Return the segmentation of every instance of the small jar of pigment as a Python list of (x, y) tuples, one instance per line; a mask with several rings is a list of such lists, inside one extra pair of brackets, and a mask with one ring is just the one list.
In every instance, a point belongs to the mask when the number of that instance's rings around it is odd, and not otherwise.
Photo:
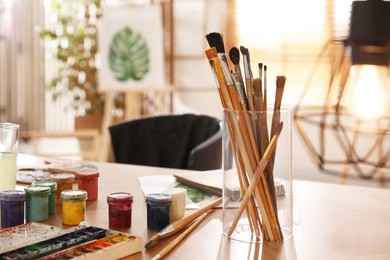
[(68, 190), (72, 190), (75, 177), (73, 174), (69, 173), (59, 173), (55, 174), (51, 174), (50, 177), (51, 180), (56, 182), (57, 184), (57, 190), (55, 194), (55, 204), (57, 205), (61, 205), (61, 195), (62, 191)]
[(169, 188), (163, 192), (163, 194), (170, 195), (172, 198), (172, 202), (170, 208), (170, 223), (183, 218), (185, 214), (186, 206), (186, 201), (187, 193), (186, 189), (182, 188)]
[(49, 202), (50, 188), (45, 186), (29, 186), (25, 188), (26, 196), (27, 194), (26, 203), (26, 221), (44, 221), (48, 219), (49, 206)]
[(48, 180), (44, 180), (46, 181), (36, 181), (31, 184), (34, 186), (46, 186), (50, 188), (49, 203), (49, 215), (51, 215), (55, 213), (55, 195), (57, 188), (57, 183), (54, 181)]
[(171, 196), (164, 194), (157, 193), (153, 194), (146, 195), (147, 217), (147, 225), (148, 229), (156, 230), (158, 231), (169, 225), (170, 221), (170, 207), (172, 200)]
[(111, 193), (111, 194), (107, 196), (107, 202), (109, 206), (109, 229), (129, 229), (131, 226), (132, 211), (133, 197), (130, 193), (122, 192)]
[(62, 210), (62, 216), (63, 224), (68, 225), (79, 225), (79, 223), (85, 220), (86, 214), (86, 208), (87, 192), (83, 190), (66, 190), (61, 192)]
[(14, 190), (8, 190), (0, 192), (1, 210), (1, 227), (12, 227), (18, 225), (24, 224), (26, 194), (24, 191)]
[(98, 182), (99, 172), (94, 168), (84, 168), (79, 170), (77, 174), (78, 184), (78, 189), (87, 191), (88, 197), (88, 201), (93, 201), (97, 200), (98, 196)]

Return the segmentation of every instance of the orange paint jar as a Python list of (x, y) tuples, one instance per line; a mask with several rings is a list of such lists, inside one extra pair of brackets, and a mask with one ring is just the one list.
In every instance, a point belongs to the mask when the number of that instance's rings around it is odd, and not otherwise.
[(98, 183), (99, 173), (96, 169), (92, 168), (84, 168), (80, 170), (79, 170), (77, 174), (78, 184), (78, 189), (83, 190), (85, 190), (88, 194), (88, 201), (92, 201), (97, 200), (98, 196)]
[(61, 205), (61, 192), (67, 190), (72, 190), (75, 177), (73, 174), (69, 173), (58, 173), (56, 174), (51, 174), (50, 177), (51, 180), (56, 182), (57, 184), (57, 189), (55, 195), (55, 204), (57, 205)]

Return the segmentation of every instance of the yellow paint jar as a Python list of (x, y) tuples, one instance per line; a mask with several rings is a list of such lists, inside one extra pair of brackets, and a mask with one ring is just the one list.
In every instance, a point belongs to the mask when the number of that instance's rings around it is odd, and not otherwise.
[(51, 174), (50, 176), (50, 180), (55, 181), (57, 184), (57, 189), (55, 195), (55, 204), (57, 205), (61, 205), (61, 195), (62, 191), (68, 190), (72, 190), (74, 181), (75, 181), (75, 177), (74, 174), (68, 173), (59, 173), (55, 174)]
[(86, 208), (87, 192), (83, 190), (68, 190), (61, 192), (62, 210), (62, 216), (63, 224), (68, 225), (78, 225), (85, 220), (86, 212)]

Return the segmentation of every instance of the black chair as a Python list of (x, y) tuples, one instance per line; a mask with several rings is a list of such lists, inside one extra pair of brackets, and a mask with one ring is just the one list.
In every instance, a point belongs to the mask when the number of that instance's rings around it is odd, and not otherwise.
[(222, 162), (222, 134), (220, 120), (206, 115), (183, 114), (181, 115), (165, 115), (148, 117), (122, 122), (109, 127), (114, 157), (117, 163), (135, 164), (142, 165), (183, 169), (200, 170), (207, 170), (220, 169)]

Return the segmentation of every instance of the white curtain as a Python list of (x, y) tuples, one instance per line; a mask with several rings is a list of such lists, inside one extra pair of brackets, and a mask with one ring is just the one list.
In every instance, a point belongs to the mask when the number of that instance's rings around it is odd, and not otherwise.
[(39, 29), (43, 22), (43, 11), (42, 0), (0, 0), (0, 121), (11, 121), (21, 124), (21, 130), (41, 130), (44, 126), (44, 103), (43, 56), (42, 47), (40, 43)]

